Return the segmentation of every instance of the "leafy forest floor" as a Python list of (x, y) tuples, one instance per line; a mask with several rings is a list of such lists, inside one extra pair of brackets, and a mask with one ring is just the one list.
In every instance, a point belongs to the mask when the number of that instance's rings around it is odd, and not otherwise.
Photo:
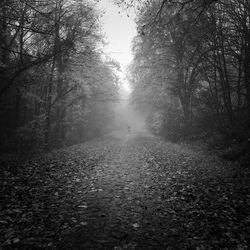
[(4, 156), (0, 161), (2, 175), (1, 180), (0, 235), (0, 249), (88, 249), (112, 249), (116, 250), (131, 249), (139, 249), (143, 250), (152, 249), (193, 249), (197, 250), (208, 249), (250, 249), (250, 168), (240, 168), (237, 164), (220, 160), (217, 156), (196, 148), (165, 142), (157, 138), (138, 134), (112, 135), (90, 141), (86, 143), (55, 151), (46, 155), (27, 160)]

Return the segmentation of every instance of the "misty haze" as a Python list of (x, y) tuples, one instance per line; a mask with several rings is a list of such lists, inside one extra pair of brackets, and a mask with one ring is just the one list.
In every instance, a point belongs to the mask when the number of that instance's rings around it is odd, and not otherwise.
[(86, 0), (1, 0), (0, 5), (0, 201), (0, 250), (38, 250), (43, 249), (84, 250), (250, 250), (250, 0)]

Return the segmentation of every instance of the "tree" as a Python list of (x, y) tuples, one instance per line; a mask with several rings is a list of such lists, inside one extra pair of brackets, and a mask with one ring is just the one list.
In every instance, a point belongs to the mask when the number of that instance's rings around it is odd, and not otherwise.
[[(241, 0), (222, 1), (200, 1), (149, 1), (141, 6), (138, 16), (137, 28), (139, 33), (134, 46), (135, 59), (132, 66), (132, 76), (135, 88), (134, 95), (147, 95), (145, 89), (152, 94), (152, 98), (158, 99), (157, 92), (164, 93), (169, 96), (174, 96), (178, 98), (182, 109), (183, 118), (178, 120), (180, 127), (188, 134), (192, 131), (198, 131), (212, 134), (219, 133), (229, 138), (240, 138), (246, 140), (245, 132), (249, 122), (244, 118), (248, 116), (249, 57), (246, 53), (249, 45), (249, 2)], [(162, 83), (166, 87), (162, 91)], [(165, 117), (171, 117), (165, 112)], [(171, 98), (167, 98), (172, 102)]]
[[(70, 117), (70, 111), (75, 110), (82, 119), (86, 119), (86, 104), (92, 100), (112, 100), (116, 98), (116, 88), (117, 80), (113, 63), (105, 59), (101, 50), (102, 38), (100, 34), (100, 25), (97, 11), (91, 2), (85, 3), (77, 0), (69, 1), (63, 0), (35, 2), (30, 0), (23, 1), (1, 1), (0, 15), (1, 29), (0, 67), (1, 84), (0, 89), (0, 109), (2, 141), (7, 143), (1, 147), (6, 151), (20, 148), (25, 149), (22, 145), (31, 145), (30, 148), (36, 148), (44, 145), (47, 150), (53, 147), (63, 146), (67, 141), (75, 142), (69, 138), (70, 134), (68, 130), (72, 129), (74, 121)], [(33, 137), (39, 134), (35, 141)], [(81, 135), (81, 140), (86, 139)]]

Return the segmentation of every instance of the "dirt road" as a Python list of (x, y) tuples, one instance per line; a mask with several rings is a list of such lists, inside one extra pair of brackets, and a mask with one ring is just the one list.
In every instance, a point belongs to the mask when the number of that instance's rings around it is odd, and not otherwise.
[(165, 142), (157, 138), (143, 134), (121, 134), (117, 133), (81, 145), (77, 145), (67, 149), (54, 152), (48, 155), (29, 162), (23, 162), (15, 173), (8, 170), (8, 176), (13, 176), (12, 182), (7, 180), (2, 191), (11, 190), (5, 197), (6, 203), (2, 208), (1, 218), (2, 224), (11, 220), (12, 226), (8, 225), (8, 230), (0, 229), (5, 234), (2, 249), (114, 249), (118, 250), (127, 249), (245, 249), (249, 246), (250, 207), (249, 185), (246, 185), (249, 175), (249, 171), (240, 172), (233, 164), (221, 161), (216, 157), (197, 149), (191, 147)]

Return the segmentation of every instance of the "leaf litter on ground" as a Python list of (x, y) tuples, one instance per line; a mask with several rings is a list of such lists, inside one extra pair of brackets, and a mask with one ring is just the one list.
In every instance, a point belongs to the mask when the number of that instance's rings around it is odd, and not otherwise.
[[(117, 140), (107, 138), (96, 140), (64, 149), (55, 151), (46, 155), (23, 160), (8, 157), (0, 159), (2, 171), (1, 184), (0, 230), (1, 238), (0, 247), (4, 249), (66, 249), (68, 241), (80, 230), (89, 230), (88, 237), (96, 237), (102, 246), (106, 240), (114, 249), (144, 249), (154, 249), (154, 246), (176, 249), (220, 249), (247, 249), (250, 245), (250, 200), (249, 183), (250, 171), (235, 164), (222, 161), (215, 156), (191, 147), (165, 142), (155, 139), (136, 138), (125, 145)], [(118, 240), (111, 239), (111, 230)], [(101, 233), (98, 231), (101, 226), (105, 228)], [(72, 249), (78, 249), (76, 244)], [(135, 230), (131, 231), (131, 225)], [(61, 247), (65, 242), (65, 248)]]

